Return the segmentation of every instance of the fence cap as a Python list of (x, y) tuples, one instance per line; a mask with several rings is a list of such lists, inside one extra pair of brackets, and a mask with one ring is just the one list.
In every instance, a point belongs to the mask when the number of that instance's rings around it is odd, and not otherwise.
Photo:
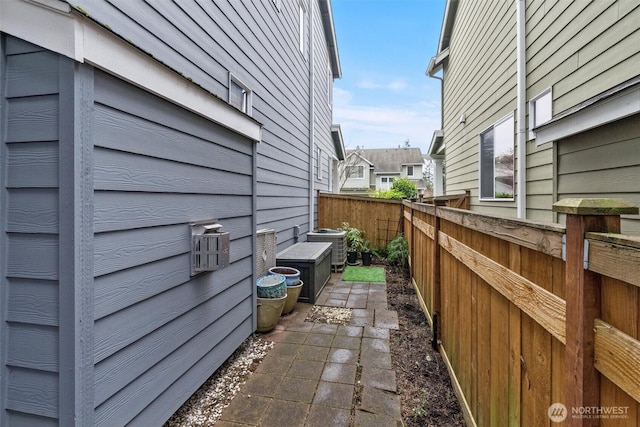
[(559, 201), (553, 204), (553, 212), (578, 215), (610, 215), (639, 214), (639, 208), (624, 199), (610, 198), (567, 198)]

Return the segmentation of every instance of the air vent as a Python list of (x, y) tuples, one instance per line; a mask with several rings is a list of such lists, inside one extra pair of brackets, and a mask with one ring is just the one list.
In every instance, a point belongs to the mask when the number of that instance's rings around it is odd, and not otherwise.
[(191, 230), (192, 244), (191, 253), (191, 275), (193, 276), (203, 272), (214, 271), (227, 267), (229, 264), (229, 252), (230, 240), (229, 233), (221, 231), (222, 226), (214, 220), (205, 221), (191, 224)]

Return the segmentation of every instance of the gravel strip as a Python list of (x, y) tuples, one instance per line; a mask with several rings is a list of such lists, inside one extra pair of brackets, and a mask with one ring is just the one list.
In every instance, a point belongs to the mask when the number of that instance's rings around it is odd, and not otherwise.
[(252, 335), (233, 354), (164, 425), (164, 427), (183, 427), (210, 426), (214, 424), (222, 414), (223, 409), (227, 407), (251, 374), (270, 349), (274, 346), (273, 342), (263, 340)]

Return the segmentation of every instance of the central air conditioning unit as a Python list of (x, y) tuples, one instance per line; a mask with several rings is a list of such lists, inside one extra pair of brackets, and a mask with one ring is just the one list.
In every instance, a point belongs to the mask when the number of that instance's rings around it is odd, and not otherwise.
[(258, 278), (269, 274), (269, 269), (276, 266), (276, 253), (277, 249), (276, 240), (276, 231), (273, 229), (262, 229), (257, 231), (256, 248), (256, 277)]
[(307, 233), (307, 241), (312, 242), (328, 242), (332, 243), (331, 264), (334, 271), (342, 271), (346, 263), (347, 253), (347, 249), (346, 232), (344, 231), (332, 229), (319, 229), (315, 231)]

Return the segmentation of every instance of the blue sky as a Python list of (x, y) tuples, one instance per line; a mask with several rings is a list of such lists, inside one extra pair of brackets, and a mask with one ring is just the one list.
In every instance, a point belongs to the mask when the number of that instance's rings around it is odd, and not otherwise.
[(412, 147), (419, 147), (425, 154), (434, 130), (440, 129), (440, 80), (426, 77), (425, 73), (430, 59), (436, 52), (446, 0), (332, 0), (333, 14), (343, 77), (334, 82), (334, 100), (333, 122), (341, 125), (346, 148), (392, 148), (403, 144), (408, 138)]

